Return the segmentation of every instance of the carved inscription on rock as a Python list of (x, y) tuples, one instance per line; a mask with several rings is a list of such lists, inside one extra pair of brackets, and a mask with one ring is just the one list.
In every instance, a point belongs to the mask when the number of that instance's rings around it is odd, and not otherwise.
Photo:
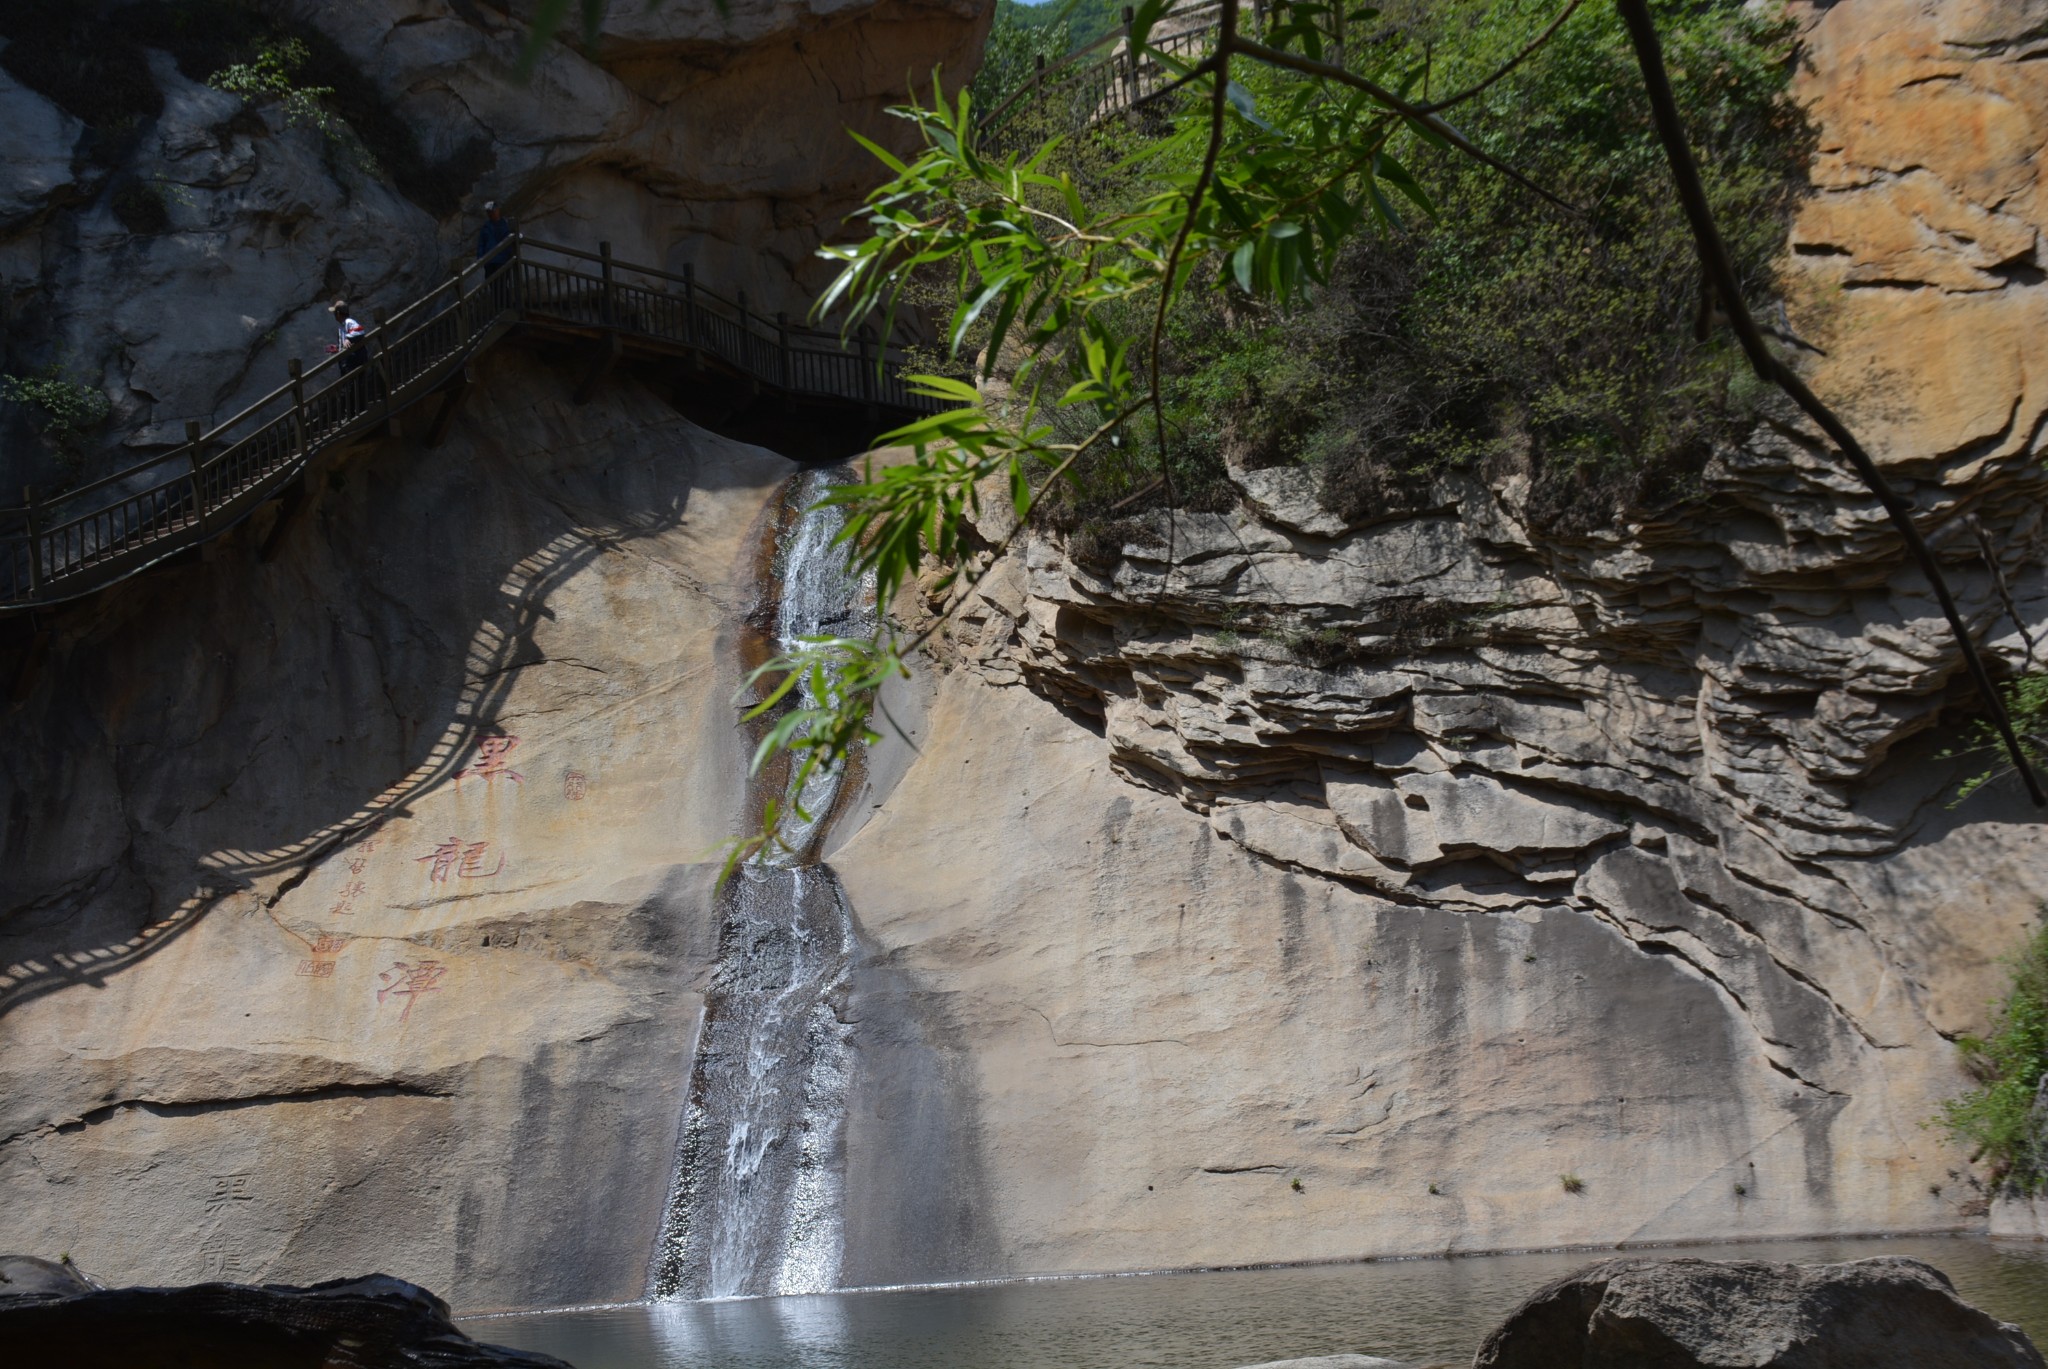
[(446, 967), (439, 961), (422, 959), (412, 962), (398, 961), (380, 975), (381, 986), (376, 993), (377, 1003), (382, 1006), (388, 998), (400, 1001), (403, 1005), (398, 1021), (402, 1024), (409, 1020), (410, 1014), (420, 997), (440, 990), (440, 982), (446, 973)]

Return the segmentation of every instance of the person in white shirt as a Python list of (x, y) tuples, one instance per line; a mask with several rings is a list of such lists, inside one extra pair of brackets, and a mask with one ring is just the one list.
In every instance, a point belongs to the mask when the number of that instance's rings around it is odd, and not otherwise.
[(347, 375), (360, 368), (364, 360), (364, 331), (360, 323), (349, 315), (347, 300), (335, 300), (331, 310), (337, 326), (337, 342), (327, 348), (330, 353), (340, 353), (342, 357), (340, 368), (342, 374)]

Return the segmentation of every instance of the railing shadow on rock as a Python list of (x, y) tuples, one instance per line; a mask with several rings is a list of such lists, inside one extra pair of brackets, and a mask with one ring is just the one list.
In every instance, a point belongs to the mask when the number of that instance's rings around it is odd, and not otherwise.
[(594, 253), (515, 235), (498, 263), (474, 262), (369, 331), (360, 346), (306, 368), (293, 360), (287, 382), (211, 429), (189, 422), (182, 447), (75, 488), (0, 510), (0, 614), (56, 604), (87, 595), (217, 536), (312, 472), (320, 457), (388, 428), (396, 415), (447, 387), (469, 361), (516, 331), (593, 336), (616, 349), (678, 357), (791, 398), (855, 404), (878, 415), (931, 413), (939, 402), (913, 393), (900, 376), (904, 353), (861, 334), (850, 346), (836, 334), (791, 325), (784, 314), (768, 317), (702, 287), (687, 266), (682, 274), (616, 261), (605, 243)]
[[(238, 894), (257, 894), (255, 904), (283, 935), (316, 952), (302, 932), (280, 920), (275, 907), (284, 891), (332, 854), (377, 835), (388, 819), (412, 817), (411, 804), (457, 774), (463, 764), (473, 761), (479, 739), (491, 735), (517, 675), (511, 664), (525, 654), (554, 591), (607, 551), (629, 541), (655, 537), (681, 523), (682, 506), (637, 512), (613, 525), (575, 524), (562, 528), (543, 545), (520, 557), (500, 578), (494, 609), (477, 625), (463, 653), (461, 685), (436, 732), (404, 775), (344, 815), (268, 847), (222, 847), (201, 857), (187, 893), (165, 912), (129, 935), (76, 934), (74, 918), (31, 918), (36, 929), (0, 928), (0, 1018), (31, 1001), (73, 985), (104, 985), (109, 978), (146, 960), (199, 925), (218, 904)], [(19, 910), (35, 913), (75, 892), (65, 888)]]

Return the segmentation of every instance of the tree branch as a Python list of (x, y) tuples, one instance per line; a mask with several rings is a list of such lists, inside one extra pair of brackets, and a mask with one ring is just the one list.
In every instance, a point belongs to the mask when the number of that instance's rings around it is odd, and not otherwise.
[(1741, 282), (1716, 225), (1701, 176), (1691, 152), (1662, 57), (1661, 44), (1645, 0), (1615, 0), (1629, 31), (1652, 108), (1657, 133), (1666, 151), (1680, 199), (1691, 226), (1702, 268), (1717, 294), (1726, 319), (1758, 377), (1779, 387), (1825, 432), (1886, 511), (1934, 591), (1980, 697), (2037, 807), (2048, 807), (2048, 794), (2027, 758), (1996, 689), (1973, 642), (1938, 565), (1913, 520), (1911, 507), (1892, 487), (1845, 423), (1771, 349), (1743, 299)]
[[(1375, 101), (1418, 124), (1457, 149), (1491, 167), (1563, 209), (1578, 214), (1577, 208), (1555, 195), (1504, 162), (1476, 146), (1454, 128), (1416, 104), (1406, 101), (1391, 91), (1344, 68), (1235, 37), (1228, 49), (1253, 60), (1356, 88), (1372, 97)], [(1219, 40), (1219, 51), (1226, 50)]]
[(1439, 101), (1417, 106), (1423, 113), (1434, 114), (1475, 97), (1509, 74), (1550, 40), (1581, 4), (1583, 0), (1570, 0), (1546, 29), (1505, 64), (1476, 84), (1455, 95)]

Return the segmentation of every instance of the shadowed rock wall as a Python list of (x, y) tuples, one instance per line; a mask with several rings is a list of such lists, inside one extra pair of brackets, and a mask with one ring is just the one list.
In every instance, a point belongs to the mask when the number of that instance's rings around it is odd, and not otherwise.
[[(846, 130), (899, 147), (908, 126), (882, 112), (941, 66), (953, 82), (971, 74), (992, 8), (978, 0), (736, 0), (725, 9), (692, 0), (614, 2), (600, 44), (586, 53), (575, 21), (525, 80), (515, 73), (533, 7), (454, 0), (282, 0), (275, 12), (331, 39), (412, 133), (457, 210), (440, 218), (405, 197), (355, 145), (200, 83), (162, 51), (148, 54), (164, 112), (132, 131), (98, 133), (0, 71), (0, 121), (10, 134), (0, 159), (0, 369), (23, 375), (50, 365), (106, 394), (113, 414), (93, 440), (126, 448), (93, 453), (91, 468), (114, 467), (183, 441), (184, 422), (221, 420), (284, 382), (288, 357), (317, 360), (335, 332), (325, 310), (337, 294), (353, 299), (362, 322), (412, 301), (470, 259), (484, 201), (495, 199), (530, 232), (589, 251), (609, 239), (622, 260), (676, 270), (692, 262), (706, 286), (800, 318), (825, 277), (812, 252), (875, 181), (880, 167)], [(67, 473), (19, 415), (0, 414), (0, 505), (12, 505), (25, 482), (48, 488)], [(133, 232), (115, 211), (120, 192), (140, 185), (161, 200), (169, 223), (161, 231)]]

